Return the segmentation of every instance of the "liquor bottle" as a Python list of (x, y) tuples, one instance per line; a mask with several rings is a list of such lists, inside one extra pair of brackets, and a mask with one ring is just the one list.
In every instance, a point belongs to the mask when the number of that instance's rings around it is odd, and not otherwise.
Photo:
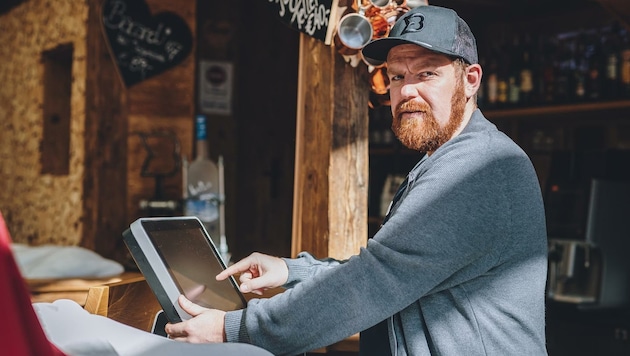
[(206, 117), (203, 115), (197, 115), (195, 120), (196, 134), (196, 154), (194, 159), (188, 165), (188, 170), (186, 176), (186, 193), (184, 214), (188, 216), (196, 216), (201, 220), (217, 247), (220, 245), (219, 216), (219, 173), (217, 164), (208, 157), (208, 150), (206, 122)]
[(507, 105), (513, 107), (518, 105), (520, 101), (521, 90), (520, 83), (520, 72), (522, 64), (521, 61), (521, 47), (519, 35), (515, 34), (510, 48), (509, 49), (509, 58), (507, 74)]
[(604, 92), (604, 97), (609, 100), (613, 100), (619, 98), (619, 87), (620, 75), (619, 70), (620, 56), (620, 44), (618, 38), (618, 24), (613, 24), (604, 37), (602, 50), (605, 58), (604, 82), (603, 86)]
[(555, 102), (556, 82), (556, 75), (558, 66), (558, 62), (555, 56), (557, 49), (557, 43), (554, 37), (550, 36), (541, 36), (538, 60), (538, 102), (541, 104), (551, 104)]
[(602, 93), (603, 71), (605, 67), (605, 59), (601, 41), (602, 36), (599, 32), (594, 31), (588, 36), (587, 65), (588, 66), (586, 80), (586, 100), (595, 101), (601, 100), (603, 95)]
[(509, 92), (509, 86), (508, 82), (509, 76), (509, 52), (508, 43), (504, 40), (503, 40), (499, 50), (499, 54), (498, 57), (500, 61), (497, 72), (498, 73), (497, 82), (497, 99), (499, 107), (504, 108), (508, 106)]
[(519, 71), (520, 83), (520, 95), (519, 100), (521, 105), (526, 106), (533, 105), (535, 92), (534, 74), (532, 60), (532, 42), (530, 36), (526, 34), (522, 45), (521, 54), (520, 73)]
[(573, 58), (572, 43), (570, 40), (564, 39), (560, 41), (559, 40), (556, 48), (555, 65), (555, 81), (553, 99), (554, 97), (554, 102), (560, 103), (569, 101), (571, 96), (572, 83), (574, 67), (575, 67)]
[(572, 52), (571, 57), (573, 61), (573, 83), (572, 92), (571, 92), (573, 101), (583, 101), (587, 97), (586, 92), (587, 62), (587, 46), (586, 35), (582, 30), (575, 40), (575, 44), (572, 48)]
[(488, 76), (486, 82), (485, 95), (485, 107), (489, 109), (496, 109), (498, 105), (498, 67), (497, 60), (494, 58), (492, 58), (489, 67)]

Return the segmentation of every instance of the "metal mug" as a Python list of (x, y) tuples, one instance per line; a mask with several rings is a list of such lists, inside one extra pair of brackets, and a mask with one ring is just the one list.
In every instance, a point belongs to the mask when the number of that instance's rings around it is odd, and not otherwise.
[(428, 2), (428, 0), (406, 0), (405, 3), (405, 5), (411, 9), (412, 9), (416, 7), (429, 5)]
[(340, 41), (344, 46), (350, 49), (355, 49), (357, 50), (362, 48), (369, 43), (373, 36), (373, 28), (370, 20), (360, 13), (350, 13), (343, 16), (338, 23), (337, 34)]
[(392, 0), (369, 0), (369, 2), (368, 3), (373, 6), (380, 8), (385, 8), (391, 5)]

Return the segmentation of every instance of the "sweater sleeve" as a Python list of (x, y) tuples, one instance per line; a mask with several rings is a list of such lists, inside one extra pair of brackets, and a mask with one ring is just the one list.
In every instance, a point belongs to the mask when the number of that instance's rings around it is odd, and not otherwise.
[[(422, 166), (388, 220), (379, 231), (358, 254), (332, 268), (314, 265), (305, 255), (290, 263), (293, 275), (289, 281), (294, 287), (269, 299), (251, 300), (246, 310), (226, 313), (226, 333), (229, 341), (249, 342), (262, 347), (277, 355), (294, 355), (328, 345), (366, 329), (402, 310), (422, 297), (476, 277), (486, 272), (499, 262), (502, 253), (511, 242), (506, 240), (510, 205), (520, 203), (511, 201), (506, 187), (520, 184), (522, 170), (531, 170), (523, 156), (512, 149), (505, 150), (478, 138), (472, 146), (462, 137), (436, 151)], [(312, 267), (317, 273), (304, 272)]]
[(289, 273), (287, 283), (282, 287), (291, 288), (303, 281), (312, 278), (312, 276), (336, 266), (337, 266), (343, 262), (331, 258), (316, 260), (312, 255), (307, 252), (301, 252), (296, 259), (291, 259), (287, 258), (283, 259), (287, 265)]

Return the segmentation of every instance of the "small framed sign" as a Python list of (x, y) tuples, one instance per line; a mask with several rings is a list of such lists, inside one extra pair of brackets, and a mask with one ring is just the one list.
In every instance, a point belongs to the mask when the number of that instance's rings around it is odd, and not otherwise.
[(233, 68), (233, 63), (226, 61), (221, 61), (201, 60), (199, 63), (199, 106), (201, 111), (206, 114), (232, 115)]

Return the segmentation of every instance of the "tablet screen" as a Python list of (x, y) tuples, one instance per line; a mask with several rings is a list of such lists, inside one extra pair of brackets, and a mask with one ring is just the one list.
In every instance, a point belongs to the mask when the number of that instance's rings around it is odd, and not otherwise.
[(199, 224), (197, 220), (177, 220), (172, 221), (143, 221), (144, 228), (180, 292), (193, 302), (202, 306), (226, 311), (244, 308), (246, 303), (236, 288), (236, 285), (231, 278), (223, 281), (217, 281), (215, 276), (225, 268), (222, 263), (211, 243)]

